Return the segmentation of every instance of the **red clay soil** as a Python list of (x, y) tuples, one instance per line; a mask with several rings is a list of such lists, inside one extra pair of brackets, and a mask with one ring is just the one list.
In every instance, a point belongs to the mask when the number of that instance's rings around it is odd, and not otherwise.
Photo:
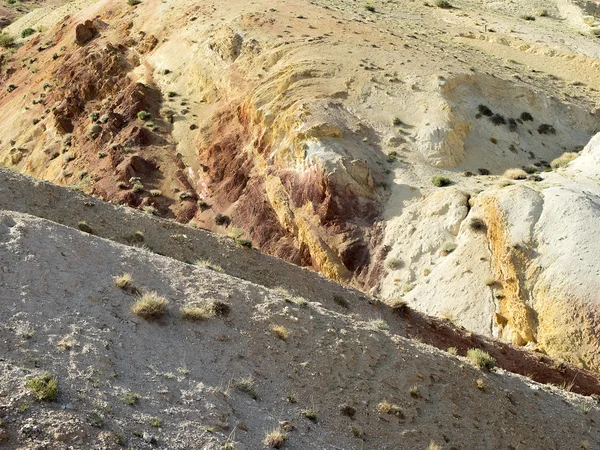
[(422, 342), (444, 350), (452, 347), (456, 348), (458, 355), (466, 356), (468, 350), (474, 348), (482, 349), (495, 358), (498, 366), (507, 371), (522, 375), (542, 384), (551, 384), (579, 394), (600, 398), (600, 374), (595, 373), (564, 362), (556, 362), (544, 354), (490, 339), (486, 337), (472, 333), (461, 327), (456, 327), (446, 320), (424, 315), (409, 308), (405, 307), (395, 310), (396, 314), (406, 323), (406, 337), (417, 339)]

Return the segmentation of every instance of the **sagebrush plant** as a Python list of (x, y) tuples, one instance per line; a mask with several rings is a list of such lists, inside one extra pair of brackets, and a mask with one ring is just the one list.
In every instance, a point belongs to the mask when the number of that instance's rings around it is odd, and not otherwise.
[(432, 177), (432, 184), (437, 187), (443, 187), (447, 186), (451, 184), (451, 180), (449, 178), (441, 176), (436, 176)]
[(158, 319), (165, 315), (167, 311), (168, 300), (154, 292), (151, 292), (140, 295), (131, 308), (133, 313), (147, 320)]
[(50, 401), (56, 399), (58, 396), (58, 380), (56, 376), (48, 372), (47, 372), (38, 377), (34, 377), (26, 379), (26, 385), (34, 394), (39, 401)]
[(486, 352), (480, 349), (469, 349), (467, 352), (467, 357), (474, 365), (480, 369), (488, 371), (495, 367), (496, 363), (496, 359)]

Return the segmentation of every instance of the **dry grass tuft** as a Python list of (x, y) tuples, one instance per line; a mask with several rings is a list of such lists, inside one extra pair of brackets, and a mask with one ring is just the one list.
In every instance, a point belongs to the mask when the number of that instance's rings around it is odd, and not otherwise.
[(394, 415), (400, 418), (401, 418), (405, 417), (401, 409), (398, 405), (390, 403), (386, 400), (384, 400), (378, 404), (377, 409), (380, 414), (385, 414)]
[(267, 432), (263, 441), (264, 445), (277, 449), (281, 448), (284, 444), (287, 438), (287, 434), (283, 433), (279, 429), (274, 429), (273, 431)]
[(577, 158), (578, 154), (579, 153), (571, 152), (567, 152), (555, 159), (551, 162), (551, 167), (555, 169), (567, 166), (570, 162)]
[(122, 276), (115, 277), (115, 285), (118, 287), (122, 289), (126, 289), (132, 286), (132, 278), (131, 274), (125, 272)]
[(271, 324), (270, 329), (278, 338), (284, 341), (288, 340), (289, 332), (283, 325)]
[(161, 318), (167, 311), (168, 300), (154, 292), (150, 292), (139, 297), (134, 304), (131, 309), (133, 313), (143, 318), (148, 320)]
[(523, 180), (527, 178), (527, 174), (523, 169), (517, 168), (513, 168), (505, 171), (503, 175), (506, 178), (514, 180)]
[(205, 305), (193, 306), (187, 306), (180, 309), (181, 318), (185, 320), (196, 321), (200, 321), (205, 320), (211, 318), (215, 316), (214, 310), (210, 304), (203, 304)]

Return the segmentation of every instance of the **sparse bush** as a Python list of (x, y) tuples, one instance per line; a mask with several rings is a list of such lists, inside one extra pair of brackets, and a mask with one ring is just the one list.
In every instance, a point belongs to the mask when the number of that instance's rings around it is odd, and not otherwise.
[(524, 122), (528, 121), (532, 121), (534, 120), (532, 115), (528, 112), (523, 112), (520, 117), (520, 119)]
[(536, 20), (535, 16), (531, 15), (521, 15), (521, 19), (528, 21), (534, 21)]
[(152, 197), (157, 197), (162, 195), (162, 191), (157, 189), (152, 189), (154, 190), (150, 190), (149, 192)]
[(506, 124), (506, 122), (505, 118), (501, 115), (497, 113), (490, 117), (490, 121), (495, 125), (497, 126)]
[(474, 365), (480, 369), (486, 370), (490, 370), (495, 367), (496, 363), (496, 359), (490, 355), (486, 352), (480, 349), (469, 349), (467, 353), (467, 357)]
[(567, 166), (570, 162), (577, 158), (578, 154), (574, 152), (567, 152), (555, 159), (551, 162), (550, 166), (555, 169)]
[(13, 46), (15, 42), (15, 38), (12, 36), (6, 33), (0, 33), (0, 47), (7, 49)]
[(139, 193), (144, 192), (144, 188), (145, 189), (142, 183), (137, 182), (133, 185), (132, 190), (135, 193)]
[(447, 350), (447, 352), (451, 355), (455, 356), (457, 355), (457, 351), (456, 347), (449, 347)]
[(302, 414), (308, 419), (314, 422), (318, 421), (317, 420), (318, 415), (316, 410), (312, 409), (306, 409), (302, 411)]
[(478, 171), (479, 174), (482, 175), (489, 175), (492, 173), (487, 169), (483, 168), (479, 168)]
[(252, 399), (257, 400), (258, 396), (255, 390), (256, 381), (250, 376), (236, 381), (235, 386), (236, 389), (249, 395)]
[(131, 274), (127, 273), (124, 273), (124, 274), (115, 278), (115, 285), (121, 289), (125, 289), (129, 288), (132, 284), (132, 278)]
[(25, 38), (35, 33), (35, 30), (32, 28), (25, 28), (21, 33), (21, 37), (24, 38)]
[(126, 404), (130, 406), (132, 406), (138, 403), (140, 398), (140, 394), (130, 392), (126, 392), (122, 397), (122, 401)]
[(230, 225), (231, 221), (230, 217), (227, 216), (219, 213), (215, 215), (214, 221), (216, 225), (221, 226), (226, 226)]
[(56, 376), (48, 372), (47, 372), (39, 377), (35, 377), (27, 379), (26, 382), (27, 387), (32, 391), (39, 401), (50, 401), (56, 399), (58, 396), (58, 381)]
[(235, 240), (236, 244), (242, 247), (251, 249), (253, 245), (252, 246), (252, 241), (249, 239), (241, 238), (237, 237), (239, 238), (235, 238)]
[(147, 320), (157, 319), (163, 316), (167, 311), (168, 300), (160, 296), (155, 292), (149, 292), (139, 297), (134, 304), (131, 309), (133, 313)]
[(287, 434), (284, 433), (277, 429), (267, 432), (263, 441), (263, 444), (272, 448), (278, 449), (283, 446), (287, 438)]
[(352, 433), (354, 437), (359, 438), (361, 438), (363, 435), (362, 431), (359, 427), (355, 425), (351, 425), (350, 428)]
[(443, 187), (447, 186), (451, 184), (451, 180), (449, 178), (441, 176), (434, 176), (432, 179), (432, 184), (437, 187)]
[(480, 378), (476, 380), (476, 385), (479, 390), (484, 391), (485, 389), (485, 385), (483, 379)]
[(555, 129), (552, 125), (548, 124), (541, 124), (538, 128), (538, 133), (541, 135), (552, 135), (556, 134), (556, 130)]
[(145, 121), (149, 120), (151, 118), (151, 114), (148, 112), (144, 110), (140, 111), (137, 114), (138, 119)]
[(417, 384), (413, 384), (409, 389), (409, 393), (411, 397), (416, 398), (420, 397), (420, 393), (419, 388)]
[(447, 9), (452, 9), (453, 7), (451, 3), (446, 0), (436, 0), (435, 3), (435, 4), (438, 8)]
[(527, 174), (523, 169), (517, 168), (513, 168), (505, 171), (503, 175), (506, 178), (514, 180), (523, 180), (527, 178)]
[(79, 221), (78, 224), (78, 229), (83, 232), (91, 234), (93, 234), (93, 229), (84, 221)]
[(478, 110), (480, 114), (488, 117), (492, 117), (494, 113), (493, 112), (488, 106), (481, 104), (479, 105), (478, 106)]
[(280, 339), (284, 341), (286, 341), (287, 340), (289, 335), (289, 331), (282, 325), (273, 324), (270, 326), (270, 330)]
[(148, 425), (151, 425), (149, 426), (157, 428), (161, 427), (162, 423), (161, 419), (157, 417), (152, 417), (148, 419)]
[(375, 6), (368, 4), (366, 6), (365, 4), (365, 9), (370, 12), (376, 12), (376, 10)]
[(474, 218), (470, 221), (469, 225), (470, 229), (474, 231), (481, 232), (486, 231), (487, 228), (486, 224), (483, 219), (479, 218)]

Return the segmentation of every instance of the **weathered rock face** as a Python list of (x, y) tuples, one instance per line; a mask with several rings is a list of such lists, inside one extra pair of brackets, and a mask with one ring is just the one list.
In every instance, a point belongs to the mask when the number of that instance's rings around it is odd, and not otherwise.
[[(594, 222), (595, 184), (569, 169), (561, 175), (542, 173), (562, 152), (578, 152), (598, 130), (597, 43), (583, 39), (571, 29), (556, 28), (551, 35), (522, 28), (522, 19), (506, 17), (506, 29), (519, 28), (522, 40), (503, 32), (483, 33), (471, 20), (452, 22), (454, 10), (435, 10), (448, 20), (432, 20), (429, 7), (406, 1), (402, 10), (419, 21), (400, 16), (396, 5), (381, 4), (383, 14), (356, 21), (365, 8), (344, 2), (334, 15), (325, 1), (287, 3), (279, 11), (266, 2), (207, 5), (176, 0), (132, 6), (116, 1), (98, 2), (70, 16), (34, 13), (7, 28), (12, 32), (37, 23), (50, 29), (25, 41), (13, 56), (2, 54), (0, 101), (0, 163), (57, 183), (79, 187), (99, 197), (193, 225), (252, 240), (259, 249), (393, 300), (400, 296), (416, 308), (455, 320), (469, 329), (521, 345), (537, 344), (540, 349), (595, 368), (595, 313), (588, 292), (577, 287), (585, 274), (561, 267), (570, 265), (549, 227), (564, 201), (575, 199), (579, 209), (565, 210), (564, 221)], [(525, 168), (525, 180), (497, 180), (506, 169)], [(494, 18), (493, 5), (463, 2), (483, 17)], [(574, 242), (585, 255), (595, 253), (592, 239)], [(450, 177), (453, 187), (434, 188), (432, 176)], [(558, 319), (587, 330), (581, 339)], [(598, 163), (587, 149), (580, 158), (591, 166)], [(440, 33), (416, 32), (423, 25)], [(575, 309), (559, 316), (565, 303)]]

